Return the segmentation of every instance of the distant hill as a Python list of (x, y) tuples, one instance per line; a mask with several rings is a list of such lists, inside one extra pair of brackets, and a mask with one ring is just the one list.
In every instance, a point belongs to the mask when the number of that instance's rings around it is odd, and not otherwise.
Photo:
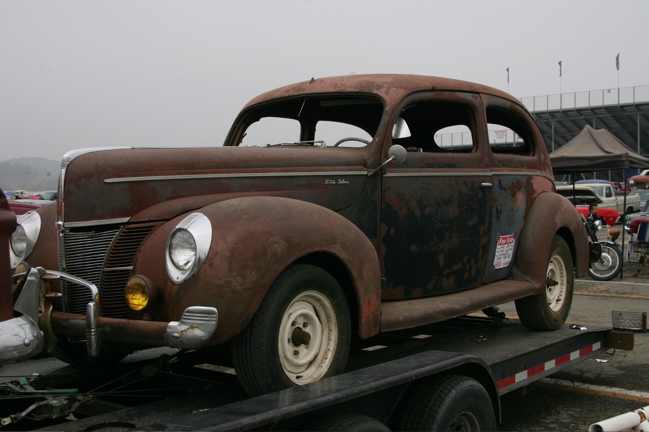
[(61, 162), (38, 157), (24, 157), (22, 158), (15, 158), (0, 162), (0, 188), (6, 192), (21, 189), (32, 191), (56, 190), (58, 186), (58, 181), (60, 170)]

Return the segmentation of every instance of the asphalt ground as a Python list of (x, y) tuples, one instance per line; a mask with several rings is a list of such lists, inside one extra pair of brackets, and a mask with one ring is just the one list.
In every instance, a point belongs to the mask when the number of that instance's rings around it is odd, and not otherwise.
[[(498, 429), (505, 431), (586, 431), (591, 424), (644, 407), (649, 406), (649, 332), (634, 331), (635, 346), (632, 351), (615, 350), (606, 352), (552, 375), (529, 386), (522, 392), (516, 392), (502, 397), (502, 412), (503, 422)], [(612, 311), (635, 312), (649, 312), (649, 264), (636, 276), (640, 264), (625, 262), (623, 274), (608, 282), (595, 281), (588, 276), (575, 281), (575, 289), (571, 311), (567, 322), (586, 326), (612, 326)], [(517, 317), (514, 303), (499, 306), (508, 317)]]

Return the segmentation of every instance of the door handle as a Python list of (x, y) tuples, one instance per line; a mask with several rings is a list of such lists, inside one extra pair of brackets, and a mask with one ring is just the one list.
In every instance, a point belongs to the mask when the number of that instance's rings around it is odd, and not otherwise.
[(485, 188), (492, 188), (493, 186), (493, 184), (492, 183), (484, 182), (480, 184), (482, 185), (481, 186)]

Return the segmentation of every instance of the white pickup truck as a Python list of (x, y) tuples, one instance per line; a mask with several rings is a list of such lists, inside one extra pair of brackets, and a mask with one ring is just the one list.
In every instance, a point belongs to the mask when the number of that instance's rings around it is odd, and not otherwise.
[[(574, 186), (574, 193), (572, 185), (557, 186), (557, 192), (569, 199), (576, 205), (582, 205), (597, 204), (601, 208), (615, 209), (622, 214), (636, 212), (641, 208), (641, 201), (639, 196), (635, 193), (629, 193), (626, 197), (626, 204), (624, 194), (616, 194), (615, 190), (611, 184), (603, 183), (579, 183)], [(597, 199), (593, 197), (591, 191), (593, 192)]]

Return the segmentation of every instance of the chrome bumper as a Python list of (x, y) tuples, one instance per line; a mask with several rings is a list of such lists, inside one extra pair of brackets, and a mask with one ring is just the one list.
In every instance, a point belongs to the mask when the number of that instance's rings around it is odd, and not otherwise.
[[(197, 349), (207, 343), (215, 333), (218, 323), (218, 311), (215, 307), (191, 306), (184, 311), (180, 321), (169, 322), (161, 338), (164, 342), (159, 345), (182, 349)], [(91, 282), (59, 272), (49, 271), (47, 276), (67, 280), (86, 287), (91, 292), (93, 300), (86, 305), (85, 332), (87, 352), (90, 357), (98, 357), (101, 350), (101, 324), (103, 320), (100, 316), (100, 312), (98, 303), (99, 295), (97, 287)], [(125, 325), (120, 327), (127, 332), (130, 326)], [(117, 320), (125, 324), (133, 320)], [(142, 329), (136, 323), (133, 329)], [(110, 338), (115, 340), (114, 336)]]

